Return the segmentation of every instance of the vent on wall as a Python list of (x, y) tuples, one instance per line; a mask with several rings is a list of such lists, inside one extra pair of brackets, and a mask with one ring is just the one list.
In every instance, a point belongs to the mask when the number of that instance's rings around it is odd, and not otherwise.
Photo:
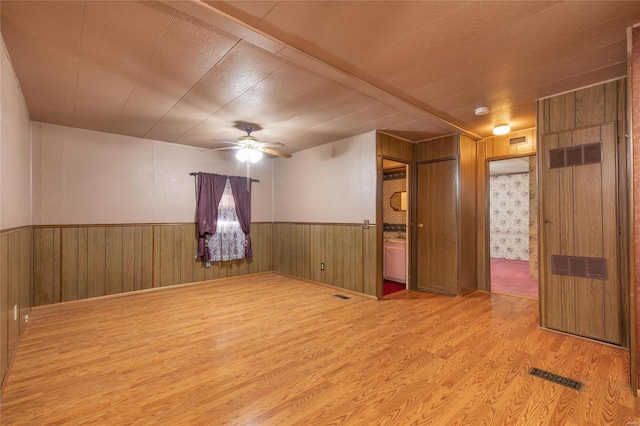
[(527, 136), (520, 136), (522, 137), (518, 137), (509, 139), (510, 146), (511, 145), (515, 145), (525, 143), (527, 142), (526, 137)]
[(556, 275), (562, 275), (586, 278), (606, 280), (608, 275), (607, 270), (607, 262), (605, 258), (580, 257), (574, 256), (552, 255), (551, 260), (552, 273)]
[(557, 168), (602, 163), (602, 142), (597, 142), (595, 143), (584, 144), (571, 147), (552, 149), (548, 150), (548, 166), (550, 169)]

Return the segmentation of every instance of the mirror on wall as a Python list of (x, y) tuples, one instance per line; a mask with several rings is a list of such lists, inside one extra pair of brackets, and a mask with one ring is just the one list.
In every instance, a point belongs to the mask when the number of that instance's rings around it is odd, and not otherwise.
[(390, 200), (390, 205), (393, 210), (398, 211), (406, 211), (406, 204), (407, 206), (406, 197), (406, 191), (401, 191), (403, 192), (395, 192), (391, 195)]

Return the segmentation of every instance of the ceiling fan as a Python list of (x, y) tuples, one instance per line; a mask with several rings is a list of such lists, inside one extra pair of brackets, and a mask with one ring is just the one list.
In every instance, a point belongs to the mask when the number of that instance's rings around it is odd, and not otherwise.
[(232, 144), (235, 146), (213, 149), (213, 151), (232, 150), (239, 150), (236, 154), (236, 158), (241, 161), (254, 163), (260, 160), (264, 153), (274, 156), (284, 158), (290, 158), (291, 155), (271, 148), (285, 145), (279, 142), (269, 143), (261, 142), (260, 140), (251, 134), (254, 130), (254, 126), (248, 125), (243, 128), (247, 134), (239, 137), (236, 141), (220, 141), (224, 143)]

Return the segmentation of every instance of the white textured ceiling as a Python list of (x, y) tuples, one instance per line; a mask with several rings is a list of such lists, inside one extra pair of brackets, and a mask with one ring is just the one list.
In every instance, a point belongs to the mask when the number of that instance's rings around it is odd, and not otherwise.
[[(341, 1), (227, 2), (171, 1), (155, 2), (109, 1), (2, 1), (0, 28), (33, 120), (203, 147), (220, 146), (215, 140), (236, 140), (243, 122), (254, 123), (263, 128), (253, 134), (266, 142), (279, 141), (287, 144), (283, 151), (292, 152), (380, 128), (412, 141), (463, 131), (476, 138), (489, 136), (494, 123), (509, 122), (515, 130), (535, 126), (535, 99), (626, 75), (626, 27), (640, 20), (640, 2), (592, 1), (463, 1), (429, 2)], [(492, 110), (488, 116), (476, 117), (473, 109), (486, 105)]]

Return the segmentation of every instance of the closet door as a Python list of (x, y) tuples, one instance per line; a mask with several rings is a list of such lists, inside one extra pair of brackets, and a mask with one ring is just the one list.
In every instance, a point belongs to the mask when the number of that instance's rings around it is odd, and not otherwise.
[(543, 251), (541, 282), (541, 318), (542, 326), (616, 344), (622, 344), (617, 222), (616, 139), (615, 124), (611, 124), (543, 135), (541, 139), (540, 189), (542, 206), (541, 234)]
[(416, 243), (417, 261), (417, 289), (456, 295), (458, 288), (458, 241), (457, 164), (456, 158), (418, 164), (417, 193), (417, 239)]

